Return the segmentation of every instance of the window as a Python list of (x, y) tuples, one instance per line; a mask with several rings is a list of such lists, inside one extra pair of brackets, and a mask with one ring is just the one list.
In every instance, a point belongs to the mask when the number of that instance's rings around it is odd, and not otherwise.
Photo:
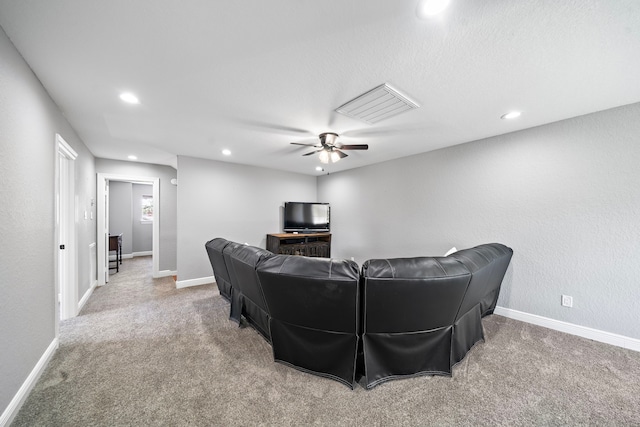
[(153, 197), (150, 195), (143, 195), (141, 201), (141, 222), (153, 222)]

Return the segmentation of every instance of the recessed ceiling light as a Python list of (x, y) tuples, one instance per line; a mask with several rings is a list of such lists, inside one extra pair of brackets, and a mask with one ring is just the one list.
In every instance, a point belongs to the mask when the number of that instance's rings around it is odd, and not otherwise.
[(513, 119), (519, 117), (521, 114), (521, 112), (517, 111), (512, 111), (501, 116), (501, 119)]
[(120, 94), (120, 99), (125, 102), (133, 104), (139, 104), (140, 101), (139, 100), (134, 94), (130, 93), (126, 92), (128, 93), (124, 93)]
[(227, 156), (231, 155), (231, 151), (228, 149), (223, 149), (222, 152), (223, 155)]
[(320, 172), (325, 170), (320, 166), (317, 166), (315, 169), (315, 170)]
[(133, 155), (128, 155), (128, 159), (132, 160), (136, 160), (138, 159), (137, 156)]
[(421, 17), (428, 17), (437, 15), (446, 9), (448, 5), (450, 0), (421, 0), (418, 5), (418, 15)]

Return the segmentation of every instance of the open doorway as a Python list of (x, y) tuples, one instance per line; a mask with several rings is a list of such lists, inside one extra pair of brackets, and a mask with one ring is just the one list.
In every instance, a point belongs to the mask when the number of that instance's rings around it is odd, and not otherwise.
[[(97, 239), (98, 255), (98, 285), (105, 285), (109, 280), (109, 276), (110, 232), (109, 225), (110, 183), (127, 183), (143, 185), (151, 187), (151, 195), (150, 199), (157, 208), (159, 206), (159, 178), (152, 177), (129, 176), (98, 173), (97, 183), (98, 187), (97, 219), (98, 225)], [(140, 199), (140, 218), (137, 218), (141, 223), (147, 221), (152, 224), (142, 224), (143, 226), (152, 228), (151, 238), (152, 247), (151, 252), (153, 269), (152, 273), (154, 278), (160, 277), (159, 266), (159, 234), (160, 212), (158, 208), (154, 209), (151, 217), (143, 218), (145, 209), (142, 205), (142, 196)], [(144, 191), (143, 196), (149, 196), (148, 191)], [(138, 212), (136, 208), (136, 217)]]
[[(110, 275), (119, 272), (124, 259), (146, 256), (152, 257), (152, 227), (154, 219), (154, 207), (152, 189), (152, 183), (144, 182), (115, 181), (110, 180), (109, 185), (108, 213), (110, 262)], [(148, 265), (148, 273), (152, 274), (152, 264), (151, 261)]]

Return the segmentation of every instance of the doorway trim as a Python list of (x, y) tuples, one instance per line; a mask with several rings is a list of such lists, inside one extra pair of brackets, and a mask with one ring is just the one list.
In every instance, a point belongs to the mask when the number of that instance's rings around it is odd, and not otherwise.
[[(78, 289), (77, 256), (75, 187), (75, 159), (79, 156), (76, 152), (64, 139), (60, 134), (56, 133), (55, 137), (56, 151), (56, 166), (55, 170), (56, 178), (55, 184), (56, 188), (56, 264), (57, 270), (55, 279), (56, 283), (56, 329), (60, 321), (76, 316), (78, 311)], [(62, 244), (66, 249), (60, 249)]]
[(106, 249), (108, 226), (106, 223), (105, 189), (107, 181), (116, 181), (150, 183), (153, 186), (154, 216), (152, 227), (152, 257), (153, 269), (152, 274), (154, 278), (162, 277), (159, 270), (159, 231), (161, 211), (160, 208), (159, 181), (159, 177), (147, 177), (101, 173), (97, 173), (97, 259), (98, 286), (106, 285), (107, 280), (108, 266), (105, 262), (108, 255)]

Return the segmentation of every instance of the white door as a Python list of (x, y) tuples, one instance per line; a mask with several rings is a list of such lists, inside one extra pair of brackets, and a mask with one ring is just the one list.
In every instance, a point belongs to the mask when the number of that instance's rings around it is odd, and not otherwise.
[(109, 249), (110, 245), (109, 232), (109, 180), (105, 180), (104, 183), (105, 187), (104, 204), (104, 210), (105, 224), (104, 228), (105, 244), (105, 256), (103, 260), (105, 271), (105, 283), (109, 283)]
[(58, 173), (57, 192), (56, 196), (57, 202), (57, 229), (58, 273), (57, 281), (59, 312), (60, 319), (63, 320), (77, 315), (78, 299), (76, 262), (77, 255), (75, 225), (75, 190), (74, 186), (75, 168), (74, 160), (78, 157), (75, 152), (64, 140), (60, 135), (56, 135), (58, 159), (57, 165)]
[(57, 224), (58, 230), (58, 293), (57, 298), (59, 314), (60, 318), (64, 318), (63, 308), (65, 308), (63, 302), (63, 296), (66, 297), (65, 286), (69, 272), (67, 271), (68, 259), (65, 242), (67, 241), (66, 214), (64, 206), (66, 205), (66, 189), (68, 179), (67, 174), (67, 160), (63, 154), (58, 153), (59, 191), (57, 197), (57, 216), (58, 220)]

